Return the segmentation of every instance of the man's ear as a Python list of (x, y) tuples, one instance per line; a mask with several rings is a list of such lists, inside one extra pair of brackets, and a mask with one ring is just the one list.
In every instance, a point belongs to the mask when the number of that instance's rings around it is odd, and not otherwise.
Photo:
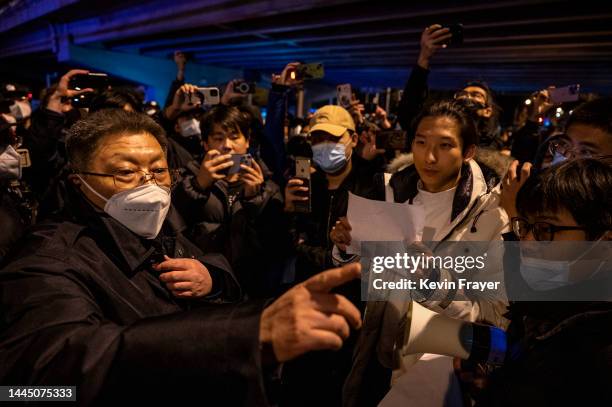
[(463, 155), (463, 161), (466, 162), (467, 162), (475, 157), (477, 145), (473, 144), (469, 146), (468, 146), (465, 151)]
[(354, 133), (350, 134), (351, 138), (351, 147), (355, 148), (357, 144), (358, 140), (358, 134), (356, 132), (352, 132)]
[(82, 182), (81, 183), (81, 179), (76, 175), (78, 174), (69, 174), (67, 178), (71, 182), (75, 185), (78, 186), (80, 186)]
[(481, 109), (482, 115), (482, 116), (486, 118), (490, 118), (492, 116), (493, 112), (492, 106), (491, 108), (490, 106), (483, 109)]
[(178, 120), (176, 120), (174, 126), (174, 130), (177, 134), (180, 133), (181, 128), (178, 122)]

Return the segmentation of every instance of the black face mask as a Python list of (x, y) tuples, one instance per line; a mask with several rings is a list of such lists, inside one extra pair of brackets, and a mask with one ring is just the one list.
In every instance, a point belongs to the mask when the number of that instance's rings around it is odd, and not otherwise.
[(495, 137), (494, 132), (495, 134), (496, 121), (494, 117), (487, 118), (478, 114), (478, 110), (487, 108), (488, 106), (478, 101), (467, 98), (455, 99), (470, 112), (475, 123), (479, 134), (480, 145), (489, 145)]
[(460, 99), (456, 99), (456, 101), (464, 106), (476, 115), (477, 115), (477, 111), (483, 109), (488, 108), (486, 107), (488, 106), (481, 102), (468, 98), (458, 98)]

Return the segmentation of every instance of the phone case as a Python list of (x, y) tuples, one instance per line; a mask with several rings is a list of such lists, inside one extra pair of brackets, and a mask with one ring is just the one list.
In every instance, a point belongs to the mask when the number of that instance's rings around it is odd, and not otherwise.
[(350, 104), (352, 96), (352, 91), (351, 86), (352, 85), (348, 84), (337, 85), (337, 101), (340, 106), (347, 108), (351, 105)]
[(306, 201), (295, 201), (294, 203), (295, 211), (299, 213), (311, 213), (311, 200), (310, 177), (310, 159), (306, 158), (296, 158), (295, 169), (295, 177), (303, 181), (303, 186), (308, 187), (308, 191), (298, 191), (295, 195), (302, 196), (310, 198)]

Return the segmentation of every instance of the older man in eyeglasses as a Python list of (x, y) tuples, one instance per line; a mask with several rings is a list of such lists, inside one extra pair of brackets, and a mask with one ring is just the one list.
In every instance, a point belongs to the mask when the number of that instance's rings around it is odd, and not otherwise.
[(116, 109), (98, 111), (72, 127), (66, 146), (72, 171), (65, 218), (36, 227), (0, 273), (0, 382), (4, 385), (53, 385), (76, 386), (76, 400), (80, 405), (147, 404), (181, 404), (194, 399), (208, 405), (267, 405), (267, 387), (280, 364), (312, 350), (339, 349), (352, 328), (360, 328), (360, 312), (345, 297), (329, 293), (333, 288), (359, 276), (359, 265), (326, 271), (293, 288), (274, 302), (262, 301), (228, 304), (240, 299), (241, 291), (224, 256), (204, 253), (181, 234), (183, 226), (170, 201), (172, 181), (165, 155), (166, 140), (162, 129), (145, 115)]

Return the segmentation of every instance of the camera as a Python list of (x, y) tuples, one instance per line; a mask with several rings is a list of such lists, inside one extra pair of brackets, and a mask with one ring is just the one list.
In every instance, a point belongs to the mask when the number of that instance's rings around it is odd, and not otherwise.
[(256, 89), (256, 85), (255, 82), (240, 81), (236, 83), (235, 82), (233, 89), (234, 93), (245, 94), (254, 94)]

